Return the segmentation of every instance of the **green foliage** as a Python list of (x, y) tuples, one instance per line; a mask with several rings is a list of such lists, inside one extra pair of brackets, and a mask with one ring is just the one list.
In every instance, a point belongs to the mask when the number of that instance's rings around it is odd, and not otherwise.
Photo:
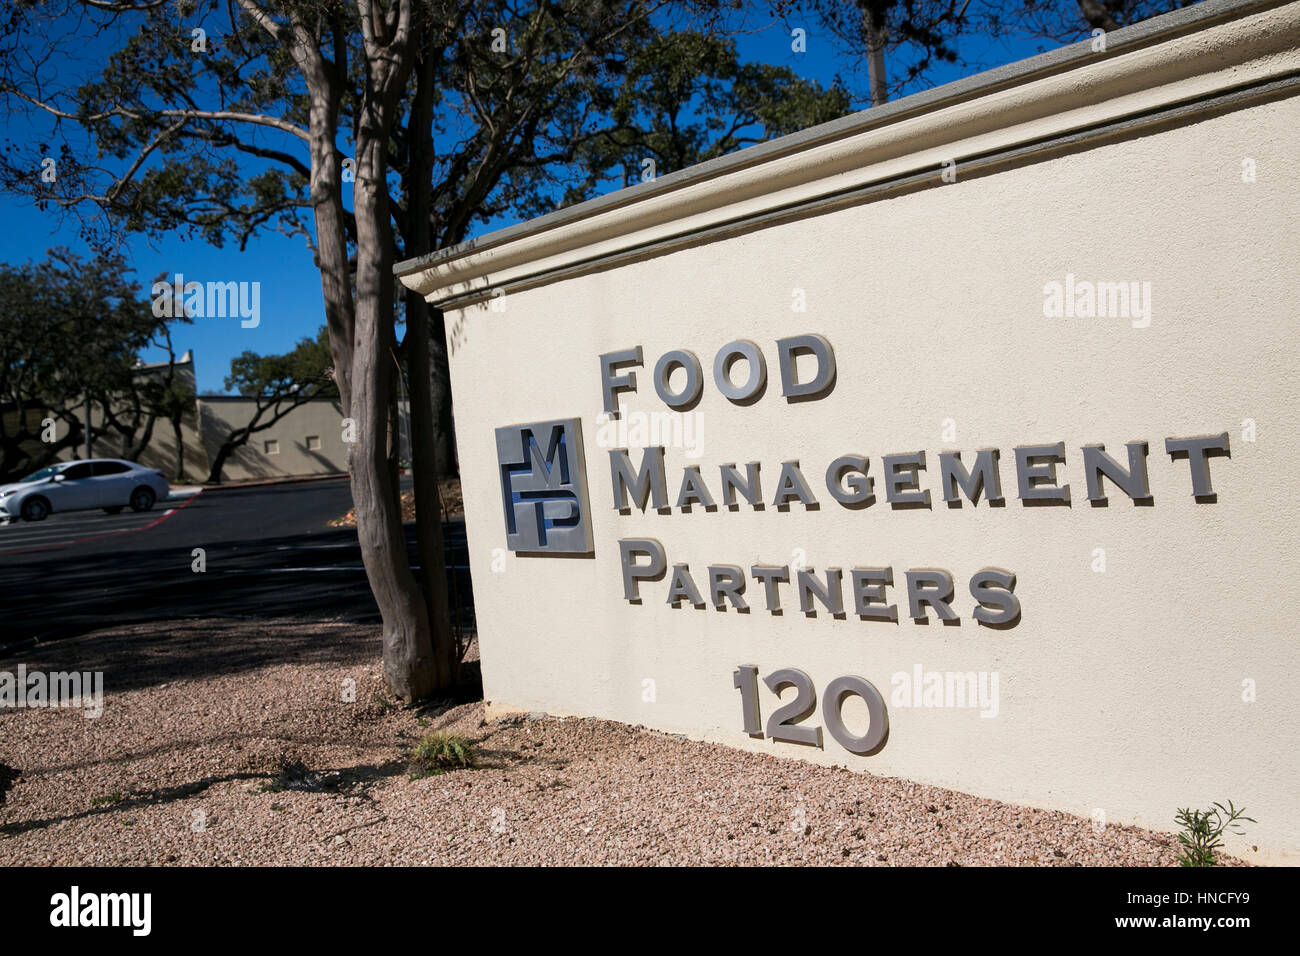
[[(586, 0), (575, 2), (421, 0), (418, 7), (424, 53), (397, 112), (389, 152), (398, 254), (417, 232), (416, 217), (427, 215), (432, 247), (460, 242), (483, 223), (533, 215), (591, 196), (632, 148), (637, 162), (650, 154), (663, 172), (844, 114), (849, 100), (842, 87), (824, 91), (787, 69), (738, 62), (725, 3), (708, 0), (666, 9), (654, 0)], [(59, 209), (98, 206), (104, 217), (96, 237), (105, 241), (126, 230), (160, 238), (182, 233), (216, 246), (272, 230), (309, 239), (314, 233), (308, 159), (294, 131), (308, 129), (308, 88), (291, 51), (236, 4), (199, 5), (189, 16), (170, 3), (117, 14), (114, 48), (87, 47), (59, 14), (59, 3), (45, 0), (13, 14), (12, 35), (44, 35), (48, 61), (77, 64), (61, 85), (38, 82), (18, 60), (0, 88), (57, 103), (77, 119), (51, 130), (51, 143), (14, 143), (12, 153), (0, 152), (0, 185)], [(329, 62), (340, 63), (338, 113), (342, 155), (350, 157), (366, 75), (363, 37), (355, 4), (323, 4), (329, 15), (317, 15), (311, 3), (268, 4), (267, 12), (281, 25), (301, 17)], [(410, 107), (420, 70), (428, 68), (433, 150), (426, 147), (428, 131), (413, 127)], [(419, 211), (404, 207), (413, 167), (427, 176), (430, 193)], [(58, 154), (58, 181), (35, 184), (29, 172), (50, 153)], [(207, 52), (191, 52), (190, 25), (207, 28)], [(356, 241), (355, 225), (346, 209), (349, 244)], [(504, 51), (493, 43), (504, 30)], [(0, 67), (7, 60), (0, 36)]]
[(1224, 833), (1240, 834), (1244, 833), (1239, 821), (1255, 823), (1254, 819), (1244, 816), (1244, 808), (1238, 810), (1230, 800), (1226, 808), (1217, 802), (1208, 810), (1179, 809), (1175, 819), (1184, 829), (1177, 835), (1181, 848), (1177, 855), (1180, 865), (1186, 867), (1209, 867), (1218, 865), (1217, 852), (1222, 849), (1222, 837)]
[(248, 350), (231, 360), (231, 373), (225, 380), (226, 387), (255, 400), (253, 413), (245, 424), (229, 432), (211, 460), (209, 482), (220, 482), (224, 463), (236, 449), (248, 443), (255, 433), (268, 429), (300, 405), (317, 398), (336, 398), (339, 393), (333, 377), (332, 358), (327, 328), (322, 325), (315, 339), (303, 338), (290, 353), (262, 356)]
[(329, 372), (332, 360), (327, 329), (322, 325), (315, 339), (302, 338), (292, 351), (283, 354), (262, 356), (250, 351), (245, 351), (231, 361), (231, 374), (225, 378), (225, 387), (247, 397), (253, 397), (272, 403), (295, 396), (310, 397), (337, 395), (337, 389)]
[[(160, 414), (153, 402), (174, 399), (155, 392), (157, 383), (135, 373), (141, 351), (166, 336), (168, 323), (175, 320), (154, 315), (149, 299), (144, 298), (124, 259), (119, 254), (84, 259), (61, 247), (50, 251), (45, 261), (20, 265), (0, 264), (0, 404), (12, 414), (0, 415), (0, 478), (29, 472), (53, 459), (62, 449), (84, 443), (82, 406), (87, 396), (101, 413), (107, 408), (111, 414), (93, 426), (92, 440), (111, 436), (123, 441), (123, 457), (136, 457), (143, 444), (137, 440), (150, 415)], [(47, 415), (57, 422), (58, 441), (41, 442), (39, 420)]]
[(473, 768), (476, 763), (476, 755), (473, 745), (462, 736), (443, 731), (436, 731), (425, 736), (413, 750), (408, 765), (410, 779), (414, 780), (461, 768)]
[(610, 126), (591, 139), (578, 153), (588, 177), (570, 192), (565, 201), (584, 199), (613, 168), (622, 174), (624, 186), (641, 180), (646, 158), (655, 161), (655, 176), (682, 169), (760, 142), (838, 118), (850, 110), (848, 91), (838, 84), (826, 90), (786, 68), (740, 61), (733, 39), (692, 31), (657, 35), (629, 58), (620, 85), (592, 91), (593, 106), (610, 117)]

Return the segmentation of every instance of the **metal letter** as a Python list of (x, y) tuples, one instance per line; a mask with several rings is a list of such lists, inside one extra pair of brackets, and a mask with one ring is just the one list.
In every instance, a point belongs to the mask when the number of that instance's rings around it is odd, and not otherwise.
[[(625, 600), (635, 602), (639, 601), (639, 581), (653, 579), (663, 574), (666, 568), (666, 556), (662, 545), (655, 539), (628, 538), (619, 540), (620, 560), (622, 568)], [(635, 559), (639, 556), (650, 557), (650, 562), (645, 565), (636, 564)]]
[(800, 471), (798, 460), (784, 461), (773, 505), (778, 507), (787, 503), (791, 499), (797, 499), (806, 506), (818, 504)]
[[(715, 358), (714, 369), (715, 382), (720, 391), (730, 400), (735, 403), (740, 403), (761, 393), (765, 386), (767, 373), (765, 360), (757, 345), (749, 340), (737, 340), (722, 347)], [(745, 358), (748, 362), (750, 371), (749, 378), (745, 384), (738, 387), (733, 385), (729, 376), (730, 368), (736, 356)]]
[(654, 509), (659, 510), (667, 507), (666, 482), (664, 471), (664, 448), (660, 446), (645, 447), (640, 468), (633, 478), (628, 449), (613, 449), (609, 450), (614, 506), (616, 510), (629, 510), (628, 495), (630, 490), (637, 509), (645, 511), (648, 499), (652, 497)]
[[(874, 502), (874, 479), (866, 475), (869, 465), (868, 459), (861, 456), (847, 455), (836, 459), (829, 467), (826, 474), (826, 483), (831, 496), (840, 503), (850, 506), (867, 507)], [(846, 472), (857, 472), (848, 476), (848, 490), (840, 483)]]
[(1082, 450), (1087, 483), (1087, 496), (1090, 501), (1107, 502), (1100, 477), (1105, 474), (1133, 500), (1149, 500), (1150, 494), (1146, 464), (1149, 443), (1144, 441), (1126, 443), (1129, 465), (1127, 472), (1105, 452), (1104, 445), (1100, 444), (1083, 446)]
[(693, 606), (703, 606), (704, 603), (690, 574), (688, 565), (684, 563), (674, 564), (667, 600), (668, 604), (675, 605), (684, 598)]
[(808, 614), (813, 612), (812, 601), (814, 594), (831, 615), (843, 614), (842, 583), (842, 569), (829, 567), (826, 571), (826, 580), (824, 586), (812, 569), (798, 569), (796, 573), (801, 612)]
[(946, 571), (939, 569), (914, 569), (905, 572), (908, 587), (910, 616), (915, 620), (928, 620), (923, 606), (927, 604), (935, 610), (941, 620), (958, 620), (958, 615), (952, 611), (950, 604), (954, 595), (953, 577)]
[[(684, 350), (674, 350), (664, 354), (657, 363), (654, 372), (654, 383), (656, 391), (661, 400), (671, 408), (679, 410), (691, 405), (699, 398), (702, 388), (702, 373), (700, 364), (697, 358), (692, 352)], [(669, 378), (673, 369), (679, 365), (686, 371), (687, 379), (685, 386), (681, 392), (674, 394), (669, 390)]]
[(615, 399), (615, 392), (636, 390), (636, 376), (634, 372), (616, 376), (611, 375), (613, 369), (617, 366), (630, 364), (643, 365), (643, 354), (641, 346), (633, 348), (604, 354), (600, 356), (601, 373), (604, 398), (604, 411), (614, 418), (619, 418), (619, 411)]
[(898, 620), (897, 605), (884, 603), (889, 599), (884, 588), (893, 584), (892, 566), (884, 568), (851, 568), (851, 581), (854, 594), (855, 611), (860, 617), (894, 622)]
[(1188, 458), (1192, 476), (1194, 497), (1208, 497), (1214, 494), (1212, 487), (1207, 457), (1209, 452), (1217, 451), (1230, 458), (1229, 441), (1227, 431), (1218, 435), (1183, 438), (1168, 438), (1165, 443), (1166, 451), (1173, 459), (1185, 453)]
[(742, 481), (735, 469), (735, 464), (721, 464), (722, 495), (724, 507), (732, 508), (736, 506), (736, 491), (740, 493), (751, 506), (761, 508), (761, 493), (759, 477), (759, 462), (746, 463), (746, 480)]
[(1021, 611), (1019, 599), (1013, 593), (1016, 581), (1014, 573), (994, 568), (983, 568), (972, 577), (969, 586), (970, 594), (981, 604), (972, 613), (977, 622), (990, 626), (1008, 625), (1019, 618)]
[(699, 466), (691, 465), (683, 468), (683, 478), (676, 504), (678, 508), (684, 511), (691, 503), (698, 503), (707, 508), (714, 508), (714, 501), (700, 473)]
[(710, 598), (713, 605), (719, 609), (725, 606), (724, 597), (729, 600), (734, 608), (741, 611), (748, 610), (748, 605), (742, 596), (746, 583), (743, 569), (734, 565), (710, 565), (708, 569)]
[(789, 566), (767, 566), (753, 565), (750, 570), (750, 575), (764, 582), (766, 595), (766, 607), (769, 612), (778, 612), (781, 608), (777, 583), (789, 581)]
[(973, 474), (967, 471), (961, 461), (961, 452), (940, 452), (941, 480), (945, 502), (960, 502), (959, 487), (972, 503), (976, 505), (979, 494), (983, 491), (986, 502), (1003, 502), (998, 468), (999, 452), (996, 448), (978, 450)]
[[(883, 456), (882, 461), (885, 474), (886, 497), (892, 506), (907, 505), (915, 505), (930, 506), (930, 490), (919, 491), (920, 472), (926, 469), (925, 451), (919, 451), (912, 453)], [(901, 469), (907, 469), (908, 474), (900, 474)]]
[[(778, 354), (783, 393), (789, 401), (811, 400), (829, 393), (834, 387), (836, 375), (836, 366), (832, 347), (828, 340), (821, 335), (807, 334), (777, 340)], [(796, 378), (795, 355), (801, 352), (809, 352), (816, 356), (818, 363), (818, 373), (808, 383), (799, 383)]]
[[(1056, 464), (1065, 462), (1064, 442), (1059, 442), (1053, 445), (1022, 446), (1015, 449), (1019, 498), (1023, 500), (1052, 501), (1068, 503), (1070, 499), (1069, 486), (1056, 487)], [(1040, 459), (1044, 460), (1038, 464), (1030, 463)], [(1047, 482), (1040, 486), (1035, 482)]]

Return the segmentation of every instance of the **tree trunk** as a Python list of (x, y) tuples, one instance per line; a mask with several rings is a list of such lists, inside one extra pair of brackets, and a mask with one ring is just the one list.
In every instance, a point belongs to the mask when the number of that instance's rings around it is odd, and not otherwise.
[[(155, 424), (156, 416), (150, 414), (147, 418), (143, 436), (138, 444), (131, 445), (128, 450), (124, 452), (123, 457), (133, 461), (138, 460), (150, 444), (152, 438), (152, 434)], [(134, 435), (134, 430), (131, 434), (132, 439)]]
[(450, 382), (450, 374), (443, 313), (436, 309), (431, 311), (428, 323), (431, 373), (430, 382), (433, 417), (431, 435), (437, 473), (440, 477), (458, 475), (458, 465), (456, 459), (453, 423), (453, 405)]
[(879, 4), (870, 4), (863, 13), (863, 24), (866, 35), (866, 48), (868, 64), (868, 73), (872, 106), (884, 105), (888, 99), (888, 93), (884, 59), (885, 25), (885, 13)]
[(310, 196), (316, 224), (316, 257), (321, 276), (323, 298), (334, 368), (334, 379), (338, 388), (344, 417), (350, 417), (353, 369), (354, 309), (348, 263), (347, 237), (342, 199), (342, 167), (336, 144), (340, 95), (338, 81), (317, 79), (312, 90), (309, 114), (310, 150)]
[(222, 471), (225, 463), (232, 449), (228, 444), (224, 444), (219, 450), (216, 457), (211, 464), (207, 479), (207, 483), (212, 484), (218, 484), (222, 483)]
[[(412, 457), (418, 550), (422, 569), (423, 590), (430, 623), (434, 655), (438, 662), (440, 680), (454, 684), (459, 667), (459, 655), (452, 627), (448, 595), (437, 455), (434, 442), (424, 439), (434, 433), (434, 409), (429, 370), (429, 350), (416, 345), (410, 351)], [(408, 290), (406, 298), (407, 336), (411, 344), (429, 340), (429, 306), (418, 293)]]
[(386, 144), (390, 125), (384, 103), (376, 101), (386, 78), (372, 75), (382, 69), (372, 63), (370, 82), (361, 106), (361, 117), (357, 136), (357, 175), (353, 190), (357, 235), (355, 330), (352, 376), (351, 416), (357, 423), (357, 439), (349, 453), (352, 488), (363, 562), (383, 620), (383, 668), (388, 687), (407, 701), (422, 698), (448, 683), (433, 653), (428, 612), (407, 560), (400, 511), (387, 468), (387, 424), (393, 377), (393, 240), (386, 180)]
[(172, 426), (177, 449), (177, 456), (176, 477), (178, 481), (184, 481), (184, 450), (181, 423), (179, 419), (172, 419)]
[[(401, 387), (399, 369), (390, 369), (392, 383), (387, 396), (386, 457), (385, 471), (393, 488), (394, 495), (398, 490), (398, 475), (401, 439), (398, 406)], [(389, 355), (390, 363), (393, 357)]]
[[(411, 458), (414, 480), (418, 551), (422, 570), (422, 587), (430, 625), (433, 650), (440, 682), (454, 683), (459, 667), (459, 654), (452, 628), (447, 587), (441, 506), (438, 481), (448, 460), (440, 457), (440, 435), (435, 370), (431, 368), (431, 347), (435, 356), (439, 345), (444, 363), (447, 356), (440, 312), (435, 310), (438, 339), (430, 328), (430, 308), (422, 296), (411, 289), (405, 292), (407, 358), (410, 384)], [(428, 253), (431, 242), (430, 209), (432, 186), (431, 182), (433, 78), (433, 62), (428, 52), (419, 66), (416, 91), (409, 117), (411, 156), (404, 189), (409, 220), (406, 254), (410, 258)], [(450, 415), (450, 390), (443, 389), (443, 407)]]

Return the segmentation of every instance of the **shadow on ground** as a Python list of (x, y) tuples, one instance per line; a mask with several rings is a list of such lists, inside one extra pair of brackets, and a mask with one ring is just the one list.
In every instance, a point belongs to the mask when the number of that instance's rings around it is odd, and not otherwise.
[(120, 692), (184, 680), (197, 680), (239, 673), (268, 666), (297, 663), (348, 664), (377, 663), (381, 653), (379, 624), (323, 624), (319, 619), (279, 619), (261, 622), (238, 619), (207, 618), (134, 624), (70, 638), (27, 650), (22, 656), (28, 670), (104, 671), (106, 692)]
[[(198, 618), (257, 620), (297, 618), (378, 626), (381, 620), (364, 572), (355, 530), (346, 528), (300, 535), (219, 542), (204, 550), (205, 571), (197, 573), (191, 543), (135, 550), (125, 553), (84, 552), (75, 548), (30, 555), (20, 564), (11, 561), (3, 570), (0, 591), (0, 647), (19, 645), (34, 638), (43, 642), (72, 637), (110, 626)], [(447, 581), (461, 627), (473, 626), (472, 591), (468, 575), (463, 524), (450, 524), (446, 531)], [(406, 529), (409, 559), (418, 562), (412, 526)]]
[[(29, 671), (103, 671), (106, 692), (121, 692), (185, 680), (198, 680), (252, 671), (262, 667), (289, 664), (378, 665), (382, 652), (380, 623), (323, 622), (318, 618), (294, 618), (259, 621), (244, 619), (205, 618), (132, 624), (74, 637), (28, 649), (20, 656)], [(482, 698), (482, 684), (478, 660), (463, 663), (460, 684), (451, 696), (422, 703), (421, 714), (440, 713), (454, 705)]]

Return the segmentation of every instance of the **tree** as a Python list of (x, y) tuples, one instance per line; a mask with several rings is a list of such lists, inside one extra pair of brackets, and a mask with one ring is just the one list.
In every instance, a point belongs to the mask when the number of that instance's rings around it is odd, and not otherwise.
[(160, 344), (168, 353), (168, 360), (161, 376), (149, 377), (142, 382), (140, 388), (144, 392), (146, 404), (160, 417), (164, 419), (171, 425), (177, 456), (174, 474), (177, 480), (185, 481), (184, 444), (182, 427), (185, 416), (196, 409), (196, 393), (193, 383), (177, 377), (175, 352), (169, 327), (164, 327)]
[(837, 118), (849, 112), (849, 95), (841, 85), (824, 90), (787, 69), (764, 64), (740, 63), (733, 39), (690, 31), (654, 37), (634, 54), (619, 85), (594, 91), (595, 102), (614, 122), (584, 144), (578, 155), (588, 175), (571, 189), (568, 198), (582, 198), (591, 193), (612, 168), (621, 174), (624, 187), (640, 181), (646, 174), (657, 175), (691, 166), (757, 143)]
[[(86, 444), (85, 413), (89, 403), (100, 412), (99, 421), (90, 420), (90, 444), (111, 438), (118, 441), (122, 457), (138, 458), (150, 440), (157, 410), (152, 404), (145, 380), (136, 374), (140, 352), (167, 334), (167, 319), (155, 316), (120, 255), (85, 260), (65, 249), (54, 249), (42, 263), (0, 267), (0, 400), (12, 414), (0, 418), (0, 474), (10, 476), (43, 466), (66, 450), (77, 450)], [(54, 441), (45, 441), (47, 429), (32, 421), (32, 410), (54, 422)]]
[[(867, 64), (871, 106), (881, 105), (929, 72), (937, 62), (954, 63), (959, 61), (956, 39), (970, 27), (967, 11), (972, 0), (810, 0), (775, 0), (774, 9), (786, 18), (797, 12), (811, 17), (822, 25), (847, 54), (864, 58)], [(886, 57), (898, 60), (899, 69), (891, 83), (886, 72)]]
[[(447, 655), (434, 657), (428, 614), (406, 558), (395, 483), (387, 472), (388, 413), (393, 387), (393, 239), (387, 176), (388, 142), (414, 59), (414, 30), (430, 16), (452, 23), (457, 4), (398, 0), (243, 0), (202, 8), (185, 0), (55, 0), (12, 10), (0, 49), (0, 91), (12, 105), (22, 104), (86, 133), (108, 166), (92, 166), (72, 147), (59, 153), (64, 162), (57, 176), (36, 186), (37, 200), (70, 210), (92, 202), (127, 228), (158, 232), (185, 224), (218, 243), (230, 233), (244, 240), (267, 222), (307, 234), (300, 213), (309, 212), (336, 384), (343, 414), (357, 426), (349, 458), (362, 558), (383, 619), (384, 671), (392, 689), (413, 700), (451, 683)], [(36, 36), (58, 36), (58, 18), (75, 14), (106, 30), (133, 20), (135, 29), (113, 52), (97, 81), (52, 88), (44, 64), (75, 54), (55, 38), (33, 52)], [(352, 213), (344, 214), (342, 122), (351, 120)], [(16, 159), (6, 154), (5, 181), (14, 189), (37, 183), (26, 158)], [(290, 175), (264, 172), (249, 178), (234, 156), (284, 164)], [(270, 129), (296, 139), (308, 154), (260, 139), (255, 133)]]
[[(684, 167), (721, 153), (841, 115), (847, 108), (847, 96), (795, 78), (789, 71), (738, 65), (733, 44), (695, 32), (661, 33), (651, 24), (644, 4), (540, 5), (515, 12), (507, 5), (483, 4), (454, 30), (427, 24), (414, 69), (414, 89), (404, 125), (395, 128), (391, 164), (403, 187), (394, 218), (403, 258), (413, 258), (464, 241), (473, 225), (509, 212), (531, 216), (590, 196), (643, 145), (655, 150), (660, 172)], [(437, 622), (448, 620), (438, 493), (434, 478), (451, 467), (451, 401), (443, 316), (413, 291), (405, 292), (406, 335), (404, 345), (411, 376), (411, 421), (414, 434), (435, 436), (433, 441), (413, 443), (417, 534), (428, 614), (434, 623), (436, 656), (454, 652), (450, 633), (438, 634)], [(452, 117), (466, 115), (474, 122), (459, 137), (451, 140)], [(700, 117), (697, 125), (686, 120), (688, 111)], [(452, 42), (468, 34), (475, 42)], [(435, 134), (445, 142), (435, 149)]]
[(231, 361), (231, 373), (225, 380), (225, 387), (254, 400), (254, 410), (247, 422), (231, 430), (212, 459), (207, 481), (220, 484), (225, 463), (237, 449), (247, 444), (253, 435), (270, 428), (300, 405), (320, 397), (337, 397), (338, 392), (331, 375), (331, 354), (327, 329), (322, 327), (315, 340), (303, 338), (291, 352), (279, 355), (261, 356), (246, 350)]
[(1013, 36), (1041, 38), (1062, 44), (1086, 38), (1094, 28), (1111, 31), (1188, 5), (1188, 0), (1021, 0), (1012, 3), (999, 0), (772, 0), (772, 9), (786, 20), (795, 15), (810, 16), (828, 32), (843, 52), (867, 63), (869, 104), (879, 106), (924, 80), (938, 64), (966, 63), (972, 70), (993, 65), (964, 62), (959, 49), (963, 39), (977, 35), (991, 38)]
[(1018, 30), (1030, 36), (1041, 37), (1059, 43), (1075, 42), (1088, 36), (1093, 29), (1111, 31), (1190, 5), (1186, 0), (1078, 0), (1074, 3), (1050, 2), (1046, 0), (1022, 0), (1006, 9), (996, 4), (989, 5), (984, 12), (988, 30)]
[[(101, 208), (115, 226), (152, 233), (191, 228), (215, 243), (272, 228), (307, 237), (320, 269), (325, 317), (342, 411), (358, 425), (349, 461), (363, 558), (383, 619), (385, 676), (395, 693), (412, 700), (448, 686), (454, 677), (456, 652), (447, 615), (436, 489), (437, 465), (422, 441), (415, 444), (415, 493), (424, 589), (418, 588), (406, 558), (389, 443), (396, 360), (394, 261), (463, 240), (473, 226), (505, 212), (532, 215), (579, 196), (565, 187), (588, 174), (582, 147), (611, 125), (597, 105), (596, 92), (618, 84), (632, 55), (663, 29), (671, 10), (660, 0), (575, 0), (565, 3), (490, 0), (471, 6), (449, 0), (242, 0), (204, 6), (177, 0), (47, 0), (12, 13), (7, 36), (52, 37), (34, 54), (18, 43), (0, 43), (0, 92), (11, 106), (47, 116), (60, 129), (85, 131), (95, 150), (60, 149), (57, 180), (37, 183), (29, 144), (0, 158), (0, 175), (9, 189), (28, 189), (56, 209)], [(432, 433), (445, 419), (433, 401), (445, 362), (441, 315), (407, 294), (404, 350), (411, 371), (412, 425)], [(61, 86), (43, 73), (44, 64), (75, 57), (47, 20), (72, 11), (105, 28), (136, 24), (91, 82)], [(710, 13), (713, 4), (700, 0), (690, 12)], [(204, 29), (205, 44), (196, 51), (195, 29)]]

